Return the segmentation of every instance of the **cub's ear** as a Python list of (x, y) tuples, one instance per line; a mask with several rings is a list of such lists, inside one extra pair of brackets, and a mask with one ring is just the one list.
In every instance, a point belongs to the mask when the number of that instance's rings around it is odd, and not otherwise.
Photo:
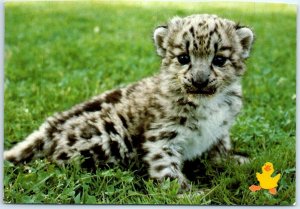
[(154, 42), (156, 47), (157, 53), (159, 56), (164, 57), (166, 52), (166, 48), (164, 46), (164, 41), (167, 35), (168, 30), (167, 26), (158, 26), (154, 31), (154, 36), (153, 34)]
[(252, 45), (253, 44), (254, 36), (253, 32), (249, 28), (245, 27), (239, 27), (236, 31), (237, 34), (240, 40), (241, 45), (243, 50), (242, 55), (243, 58), (248, 58), (249, 56)]

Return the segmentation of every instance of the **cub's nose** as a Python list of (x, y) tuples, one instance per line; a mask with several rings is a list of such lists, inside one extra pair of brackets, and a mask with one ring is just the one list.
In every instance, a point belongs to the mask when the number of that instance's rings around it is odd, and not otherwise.
[(192, 78), (191, 81), (192, 81), (192, 85), (197, 88), (203, 88), (207, 86), (209, 82), (209, 79), (207, 78), (196, 78), (198, 79)]

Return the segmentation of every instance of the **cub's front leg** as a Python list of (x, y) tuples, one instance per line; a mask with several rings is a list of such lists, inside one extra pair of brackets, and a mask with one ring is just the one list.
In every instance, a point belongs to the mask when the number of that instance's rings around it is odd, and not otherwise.
[(181, 189), (185, 190), (190, 188), (188, 181), (182, 172), (182, 168), (183, 164), (182, 155), (179, 147), (174, 146), (170, 141), (171, 139), (176, 137), (174, 132), (169, 132), (163, 131), (165, 132), (160, 132), (155, 135), (157, 136), (150, 136), (146, 137), (146, 142), (142, 145), (146, 153), (143, 159), (149, 167), (148, 171), (150, 178), (156, 179), (160, 181), (167, 178), (173, 179), (177, 179), (180, 185)]
[(232, 144), (230, 139), (229, 134), (224, 134), (222, 137), (218, 138), (217, 142), (214, 145), (209, 152), (210, 156), (213, 161), (220, 162), (224, 159), (228, 158), (228, 157), (233, 159), (237, 164), (242, 164), (247, 163), (250, 161), (247, 157), (240, 154), (236, 154), (232, 149)]

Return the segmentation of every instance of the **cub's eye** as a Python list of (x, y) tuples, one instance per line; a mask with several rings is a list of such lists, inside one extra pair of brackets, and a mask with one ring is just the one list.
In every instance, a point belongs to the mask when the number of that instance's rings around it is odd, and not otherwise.
[(190, 59), (189, 55), (185, 54), (181, 54), (183, 55), (180, 55), (177, 57), (178, 61), (181, 65), (184, 65), (190, 63)]
[(227, 59), (226, 57), (220, 56), (215, 56), (212, 61), (212, 64), (218, 67), (222, 67), (225, 63)]

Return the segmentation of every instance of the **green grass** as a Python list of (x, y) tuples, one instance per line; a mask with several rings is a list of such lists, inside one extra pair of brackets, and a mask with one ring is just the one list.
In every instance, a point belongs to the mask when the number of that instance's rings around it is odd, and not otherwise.
[[(249, 154), (252, 160), (250, 164), (240, 166), (234, 165), (227, 161), (221, 165), (213, 165), (202, 158), (202, 170), (193, 183), (193, 189), (180, 198), (176, 195), (178, 188), (176, 182), (168, 180), (161, 184), (136, 176), (133, 171), (116, 168), (101, 170), (91, 173), (80, 169), (78, 165), (60, 167), (43, 159), (26, 164), (15, 166), (8, 162), (4, 163), (4, 203), (61, 203), (112, 204), (199, 204), (230, 205), (292, 205), (295, 201), (295, 165), (296, 141), (295, 137), (296, 87), (296, 7), (278, 4), (271, 5), (250, 3), (246, 4), (198, 3), (173, 3), (169, 4), (159, 3), (83, 3), (44, 2), (42, 3), (5, 3), (5, 111), (4, 116), (5, 148), (9, 148), (39, 127), (45, 118), (55, 112), (64, 110), (106, 90), (125, 85), (157, 72), (161, 61), (156, 55), (151, 38), (153, 29), (174, 15), (184, 16), (194, 13), (213, 13), (235, 20), (252, 27), (256, 35), (256, 41), (251, 58), (247, 61), (248, 69), (243, 81), (244, 93), (244, 108), (231, 132), (235, 150)], [(251, 192), (247, 188), (253, 184), (257, 184), (255, 173), (261, 171), (261, 167), (267, 160), (274, 164), (276, 172), (282, 174), (278, 189), (278, 195), (272, 197), (267, 191)], [(196, 195), (198, 189), (204, 189), (204, 194)], [(99, 32), (94, 32), (98, 26)]]

